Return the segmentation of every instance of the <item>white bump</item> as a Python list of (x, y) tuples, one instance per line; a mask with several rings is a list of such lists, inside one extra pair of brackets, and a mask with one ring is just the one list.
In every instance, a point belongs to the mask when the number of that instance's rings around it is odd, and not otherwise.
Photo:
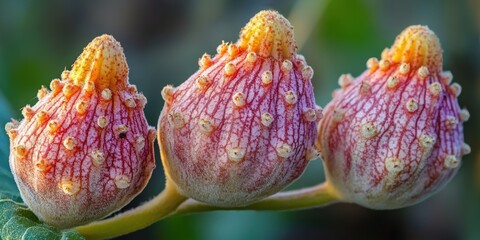
[(216, 50), (217, 50), (217, 53), (221, 55), (225, 53), (226, 52), (228, 47), (227, 46), (227, 42), (226, 44), (223, 40), (222, 43), (218, 46)]
[(213, 131), (215, 127), (214, 126), (212, 121), (208, 118), (201, 118), (198, 124), (200, 128), (200, 131), (204, 133), (209, 133)]
[(134, 108), (136, 107), (136, 103), (134, 99), (131, 97), (129, 97), (125, 99), (125, 104), (127, 108)]
[(179, 129), (183, 127), (185, 123), (185, 120), (183, 116), (180, 112), (176, 112), (169, 114), (169, 119), (170, 123), (172, 123), (175, 129)]
[(50, 88), (54, 97), (56, 95), (61, 91), (62, 91), (62, 89), (64, 85), (59, 79), (53, 79), (50, 84)]
[(451, 72), (449, 71), (445, 71), (441, 73), (441, 77), (444, 82), (446, 85), (450, 85), (453, 79), (453, 76)]
[(92, 81), (86, 81), (83, 87), (84, 90), (89, 93), (93, 92), (95, 88), (94, 82)]
[(261, 115), (261, 121), (262, 125), (266, 126), (264, 127), (269, 127), (271, 125), (274, 120), (274, 119), (273, 115), (267, 112), (266, 112)]
[(5, 131), (8, 133), (9, 132), (13, 129), (15, 129), (15, 124), (11, 122), (7, 122), (5, 125)]
[(359, 90), (361, 95), (365, 95), (369, 93), (370, 93), (371, 89), (371, 84), (364, 81), (363, 80), (360, 86), (360, 90)]
[(257, 59), (257, 56), (255, 52), (250, 52), (248, 53), (246, 58), (247, 62), (251, 63), (255, 63)]
[(71, 96), (73, 95), (74, 91), (74, 85), (73, 85), (69, 83), (68, 83), (66, 84), (65, 84), (62, 90), (63, 93), (67, 99)]
[(93, 165), (98, 167), (104, 163), (105, 159), (104, 153), (100, 150), (96, 149), (98, 150), (93, 150), (90, 154), (90, 155), (92, 162)]
[(316, 106), (315, 109), (317, 119), (316, 119), (317, 121), (323, 118), (323, 110), (320, 106)]
[(386, 168), (388, 172), (393, 173), (398, 173), (403, 170), (404, 166), (404, 163), (397, 158), (390, 157), (385, 159), (385, 168)]
[(110, 89), (106, 88), (102, 90), (101, 95), (102, 99), (106, 101), (110, 100), (112, 97), (112, 91)]
[(468, 110), (466, 109), (462, 109), (460, 112), (460, 120), (463, 122), (465, 122), (469, 120), (470, 116), (470, 114)]
[(471, 153), (471, 148), (468, 144), (464, 142), (462, 145), (461, 150), (462, 155), (467, 155)]
[(457, 83), (453, 83), (450, 87), (451, 90), (453, 94), (457, 97), (461, 94), (462, 89), (461, 85)]
[(292, 154), (292, 150), (290, 146), (290, 145), (283, 143), (285, 144), (279, 144), (276, 148), (277, 155), (282, 158), (287, 158), (291, 156)]
[(292, 68), (292, 62), (289, 60), (284, 60), (282, 63), (282, 64), (281, 68), (283, 72), (289, 72)]
[(455, 155), (447, 155), (444, 160), (444, 166), (447, 168), (452, 169), (458, 167), (460, 162), (459, 161)]
[(397, 76), (390, 76), (387, 80), (387, 87), (391, 89), (393, 89), (397, 87), (399, 83), (399, 80)]
[(436, 142), (436, 138), (432, 136), (426, 135), (421, 135), (419, 139), (419, 142), (422, 147), (427, 150), (433, 148)]
[(373, 124), (369, 123), (366, 123), (361, 126), (361, 134), (364, 138), (369, 139), (373, 138), (374, 137), (378, 134), (378, 130), (377, 129)]
[(399, 68), (399, 70), (398, 70), (400, 74), (405, 75), (409, 73), (410, 71), (410, 65), (407, 63), (402, 63)]
[(234, 102), (235, 106), (239, 107), (243, 107), (246, 103), (244, 94), (242, 92), (238, 92), (232, 96), (233, 104)]
[(366, 64), (367, 68), (371, 69), (372, 70), (378, 66), (378, 59), (374, 57), (373, 57), (369, 59), (368, 59)]
[(309, 108), (307, 109), (303, 112), (303, 116), (304, 120), (308, 121), (309, 122), (317, 121), (316, 120), (317, 118), (315, 109)]
[(145, 145), (145, 138), (142, 136), (137, 136), (135, 140), (135, 149), (138, 151), (142, 151), (144, 149)]
[(14, 149), (14, 150), (16, 157), (20, 158), (20, 159), (25, 157), (27, 154), (27, 150), (25, 146), (20, 144), (20, 145), (15, 146)]
[(75, 148), (76, 144), (76, 142), (74, 138), (70, 136), (68, 136), (63, 142), (64, 147), (68, 150), (73, 150)]
[(198, 63), (201, 68), (204, 69), (210, 66), (211, 66), (212, 62), (211, 57), (210, 55), (205, 53), (205, 55), (204, 53), (200, 59), (199, 59)]
[(37, 98), (40, 100), (44, 98), (48, 93), (48, 91), (42, 84), (42, 87), (38, 90), (37, 94)]
[(289, 90), (289, 91), (285, 93), (285, 99), (286, 103), (292, 105), (296, 103), (297, 101), (297, 95), (291, 90)]
[(38, 112), (36, 116), (37, 122), (37, 126), (41, 126), (42, 125), (47, 121), (49, 117), (47, 112), (43, 110), (42, 110)]
[(383, 60), (379, 61), (379, 68), (384, 71), (385, 70), (390, 66), (390, 62), (387, 60)]
[(81, 115), (85, 114), (87, 112), (89, 105), (89, 104), (88, 100), (84, 99), (83, 99), (79, 101), (75, 106), (77, 112)]
[(270, 84), (272, 81), (273, 77), (272, 72), (267, 70), (262, 73), (261, 79), (263, 84), (266, 85)]
[(53, 166), (47, 162), (44, 158), (41, 158), (41, 159), (35, 162), (34, 165), (35, 169), (40, 172), (42, 172), (44, 173), (49, 171)]
[(319, 151), (314, 147), (311, 147), (306, 150), (306, 159), (307, 161), (311, 161), (317, 159), (320, 155)]
[(405, 106), (408, 112), (412, 113), (418, 110), (418, 104), (416, 100), (412, 98), (410, 99), (406, 102)]
[(31, 105), (26, 105), (22, 110), (22, 114), (26, 120), (30, 120), (34, 116), (35, 112), (30, 106)]
[(242, 160), (244, 158), (245, 154), (245, 150), (244, 148), (236, 147), (230, 147), (227, 149), (227, 153), (229, 160), (230, 160), (234, 162), (238, 162)]
[(344, 88), (351, 84), (354, 80), (353, 76), (350, 74), (343, 74), (339, 77), (338, 82), (339, 86), (342, 88)]
[(426, 66), (422, 66), (417, 70), (417, 74), (420, 79), (424, 79), (428, 76), (429, 72), (428, 68)]
[(100, 128), (104, 129), (102, 128), (105, 128), (108, 123), (108, 120), (106, 116), (100, 116), (97, 120), (97, 124)]
[(227, 50), (230, 57), (232, 58), (236, 56), (239, 51), (237, 46), (235, 44), (231, 43), (228, 46)]
[(303, 80), (308, 81), (312, 79), (314, 72), (312, 68), (313, 67), (307, 66), (302, 69), (302, 76)]
[(123, 175), (118, 175), (116, 176), (114, 181), (117, 188), (120, 189), (124, 189), (130, 186), (130, 181), (131, 181), (129, 177), (125, 175), (121, 174)]
[(438, 96), (442, 91), (441, 84), (439, 82), (435, 82), (431, 84), (430, 84), (429, 88), (430, 94), (434, 96)]
[(65, 70), (61, 73), (61, 76), (62, 80), (67, 80), (69, 76), (70, 72), (71, 71)]
[(335, 108), (334, 113), (333, 111), (332, 119), (334, 122), (338, 122), (342, 121), (346, 112), (346, 110), (342, 108)]
[(457, 127), (458, 121), (456, 117), (452, 116), (447, 116), (446, 119), (445, 124), (447, 129), (453, 129)]
[(80, 186), (78, 183), (68, 180), (63, 180), (60, 186), (63, 192), (67, 195), (73, 195), (77, 194), (80, 190)]
[(234, 74), (236, 71), (236, 66), (232, 63), (230, 62), (226, 64), (224, 68), (224, 72), (226, 76), (230, 76)]
[(172, 85), (167, 85), (162, 89), (161, 94), (161, 95), (165, 102), (169, 102), (173, 99), (174, 89)]
[(143, 109), (147, 103), (148, 102), (146, 97), (141, 93), (137, 93), (136, 96), (137, 101), (139, 106)]

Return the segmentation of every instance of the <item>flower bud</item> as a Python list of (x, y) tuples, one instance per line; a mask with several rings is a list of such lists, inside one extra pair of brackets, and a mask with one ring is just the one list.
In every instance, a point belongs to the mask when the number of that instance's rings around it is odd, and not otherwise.
[(342, 200), (359, 204), (373, 209), (393, 209), (411, 205), (426, 199), (449, 182), (458, 170), (462, 156), (463, 130), (456, 89), (447, 80), (449, 74), (442, 73), (442, 51), (438, 38), (427, 26), (410, 26), (399, 35), (391, 49), (385, 50), (380, 61), (376, 64), (370, 64), (368, 69), (354, 81), (338, 90), (334, 98), (325, 108), (324, 117), (319, 124), (318, 144), (321, 149), (328, 180)]
[(314, 145), (317, 129), (316, 122), (322, 112), (315, 104), (311, 79), (313, 71), (296, 51), (292, 28), (288, 20), (275, 11), (262, 11), (252, 18), (242, 31), (238, 43), (219, 46), (219, 53), (210, 60), (211, 64), (205, 64), (183, 84), (176, 88), (167, 86), (162, 93), (166, 103), (159, 120), (159, 140), (164, 164), (168, 177), (174, 181), (181, 194), (212, 205), (231, 207), (246, 205), (279, 191), (296, 179), (302, 174), (309, 160), (316, 158), (317, 154)]
[(66, 228), (83, 224), (104, 217), (126, 205), (145, 187), (155, 166), (153, 151), (153, 143), (156, 131), (148, 126), (143, 111), (145, 99), (128, 80), (128, 67), (120, 44), (112, 36), (104, 35), (94, 39), (85, 49), (73, 65), (72, 70), (62, 72), (62, 80), (54, 79), (51, 84), (51, 92), (42, 87), (39, 101), (32, 107), (26, 106), (23, 112), (25, 118), (21, 121), (7, 124), (10, 138), (10, 165), (23, 200), (41, 220), (59, 228)]

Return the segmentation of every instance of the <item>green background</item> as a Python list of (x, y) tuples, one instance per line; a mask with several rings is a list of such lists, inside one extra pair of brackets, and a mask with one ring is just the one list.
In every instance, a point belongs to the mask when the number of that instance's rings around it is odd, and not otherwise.
[[(111, 34), (122, 43), (130, 68), (130, 80), (148, 99), (146, 115), (150, 125), (155, 125), (163, 104), (160, 91), (167, 84), (178, 85), (198, 69), (197, 60), (205, 52), (213, 54), (221, 40), (236, 41), (240, 30), (256, 12), (265, 9), (276, 9), (292, 21), (300, 47), (299, 51), (316, 72), (313, 79), (318, 104), (324, 106), (330, 99), (331, 93), (337, 86), (338, 75), (348, 72), (357, 77), (365, 69), (365, 61), (371, 57), (379, 57), (382, 50), (392, 44), (396, 35), (409, 25), (417, 24), (428, 25), (440, 38), (444, 51), (444, 69), (452, 71), (455, 81), (464, 86), (459, 105), (469, 109), (472, 117), (465, 125), (465, 138), (472, 148), (472, 154), (465, 157), (458, 175), (442, 191), (423, 203), (405, 209), (389, 211), (375, 211), (348, 204), (337, 204), (323, 208), (288, 212), (213, 212), (171, 218), (158, 223), (149, 228), (117, 239), (233, 239), (441, 239), (480, 239), (480, 153), (478, 149), (480, 137), (480, 127), (476, 125), (480, 117), (480, 0), (379, 1), (365, 0), (241, 1), (200, 0), (178, 1), (171, 0), (153, 1), (144, 0), (70, 1), (0, 0), (0, 113), (19, 119), (20, 109), (26, 104), (34, 104), (37, 91), (41, 85), (48, 85), (52, 78), (58, 78), (64, 69), (68, 69), (90, 40), (104, 33)], [(159, 157), (157, 157), (157, 168), (146, 190), (126, 208), (130, 208), (151, 198), (163, 189), (164, 177)], [(311, 162), (304, 176), (288, 188), (298, 188), (316, 184), (324, 180), (321, 160)], [(8, 143), (3, 131), (0, 135), (0, 150), (5, 151)], [(5, 172), (6, 160), (2, 154), (0, 174)], [(2, 116), (2, 127), (7, 119)]]

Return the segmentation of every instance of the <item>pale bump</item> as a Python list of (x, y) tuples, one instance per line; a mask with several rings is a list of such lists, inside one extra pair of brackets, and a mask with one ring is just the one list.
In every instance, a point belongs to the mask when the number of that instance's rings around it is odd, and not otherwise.
[(64, 145), (65, 149), (69, 150), (73, 150), (74, 149), (76, 145), (76, 141), (73, 137), (69, 136), (65, 138), (63, 142), (63, 147)]
[(210, 87), (211, 81), (208, 76), (204, 75), (202, 75), (197, 78), (196, 83), (198, 87), (198, 88), (202, 90), (207, 88), (209, 85)]
[(37, 98), (40, 100), (44, 98), (48, 93), (48, 91), (42, 84), (42, 87), (38, 90), (37, 94)]
[(229, 62), (225, 65), (224, 70), (224, 72), (226, 76), (230, 76), (234, 74), (235, 74), (236, 70), (236, 66), (233, 63)]
[(255, 63), (257, 59), (257, 56), (255, 52), (250, 52), (247, 54), (246, 61), (249, 63)]
[(41, 126), (48, 120), (49, 116), (47, 112), (43, 110), (42, 110), (38, 112), (36, 116), (37, 122), (37, 126)]
[(284, 144), (279, 144), (276, 148), (277, 155), (282, 158), (286, 158), (290, 157), (293, 153), (290, 145), (283, 143)]
[(199, 59), (198, 63), (200, 68), (205, 69), (211, 66), (212, 64), (212, 60), (210, 55), (206, 53), (205, 54), (204, 53), (200, 59)]
[(264, 71), (261, 76), (262, 83), (265, 85), (267, 85), (271, 83), (273, 79), (273, 76), (271, 71), (267, 70), (268, 71)]
[(128, 176), (121, 174), (123, 175), (118, 175), (116, 176), (114, 181), (117, 188), (120, 189), (124, 189), (129, 187), (130, 185), (130, 181), (131, 181), (129, 177)]
[(390, 76), (387, 80), (387, 87), (390, 89), (394, 89), (398, 86), (399, 82), (399, 80), (397, 76)]
[(444, 166), (449, 169), (457, 168), (458, 167), (460, 162), (458, 158), (454, 155), (447, 155), (444, 160)]
[(31, 118), (35, 115), (35, 111), (29, 106), (31, 105), (26, 105), (22, 110), (22, 114), (27, 121), (33, 119)]
[(87, 111), (89, 106), (89, 101), (87, 99), (83, 99), (79, 101), (75, 106), (76, 110), (80, 115), (84, 115)]
[(25, 145), (20, 144), (14, 147), (14, 152), (17, 158), (21, 159), (25, 157), (27, 154), (27, 150), (25, 146)]
[(311, 122), (316, 121), (317, 118), (315, 109), (311, 108), (306, 109), (303, 113), (303, 116), (304, 120), (308, 121), (306, 122)]
[(97, 167), (102, 165), (105, 161), (105, 156), (103, 152), (103, 151), (97, 149), (90, 152), (90, 154), (91, 160), (93, 165)]
[(379, 133), (377, 129), (373, 124), (369, 123), (366, 123), (361, 126), (361, 133), (362, 137), (367, 138), (365, 139), (370, 139), (374, 137)]
[(50, 88), (52, 92), (53, 96), (55, 96), (60, 92), (63, 90), (64, 84), (58, 79), (53, 79), (50, 84)]
[(360, 90), (359, 88), (360, 95), (365, 95), (371, 92), (371, 87), (372, 87), (370, 83), (363, 81), (362, 82), (360, 85)]
[(228, 159), (231, 161), (236, 162), (240, 162), (245, 156), (246, 151), (244, 148), (238, 147), (229, 147), (227, 150)]
[(302, 76), (303, 80), (308, 81), (310, 81), (312, 79), (314, 72), (312, 67), (308, 66), (307, 66), (302, 69)]
[(124, 124), (120, 124), (115, 126), (114, 125), (114, 130), (117, 137), (120, 138), (125, 138), (127, 133), (129, 130), (128, 126), (127, 126)]
[(379, 62), (377, 58), (373, 57), (371, 58), (369, 58), (366, 63), (367, 68), (373, 71), (378, 67)]
[(332, 116), (332, 121), (334, 122), (338, 122), (342, 121), (345, 115), (346, 111), (346, 109), (340, 108), (335, 108), (333, 113)]
[(461, 85), (457, 83), (453, 83), (450, 87), (450, 89), (455, 96), (458, 97), (461, 93), (462, 89)]
[(451, 72), (449, 71), (445, 71), (440, 74), (440, 77), (446, 85), (450, 85), (451, 84), (453, 80), (453, 76)]
[(233, 103), (234, 103), (236, 107), (243, 107), (246, 103), (245, 97), (243, 93), (242, 92), (239, 92), (235, 93), (232, 97)]
[(97, 124), (101, 129), (102, 127), (102, 129), (106, 127), (108, 123), (109, 122), (107, 117), (105, 116), (99, 116), (97, 120)]
[(406, 63), (402, 63), (399, 68), (398, 71), (400, 74), (405, 75), (409, 73), (410, 71), (410, 64)]
[(456, 117), (454, 116), (447, 116), (445, 121), (445, 125), (447, 129), (453, 129), (457, 127), (458, 123), (458, 121)]
[(430, 83), (429, 90), (430, 94), (435, 97), (439, 96), (442, 91), (442, 88), (440, 83), (439, 82), (435, 82), (431, 84)]
[(213, 123), (211, 119), (205, 117), (200, 119), (198, 124), (201, 132), (206, 133), (206, 134), (211, 133), (214, 129), (215, 128)]
[(125, 99), (125, 104), (127, 108), (135, 108), (137, 106), (135, 100), (131, 97), (129, 97)]
[(319, 153), (318, 149), (312, 146), (313, 147), (309, 147), (306, 151), (306, 159), (307, 161), (311, 161), (316, 159), (320, 157), (320, 153)]
[(293, 66), (291, 61), (289, 60), (284, 60), (282, 63), (281, 69), (282, 71), (287, 73), (287, 72), (291, 71), (291, 70)]
[(404, 169), (404, 163), (397, 158), (391, 157), (385, 159), (385, 166), (386, 170), (390, 173), (398, 173)]
[(338, 82), (338, 83), (341, 88), (345, 88), (351, 84), (354, 80), (353, 76), (352, 75), (348, 73), (349, 74), (343, 74), (339, 77)]
[(239, 50), (237, 46), (235, 45), (236, 44), (230, 43), (227, 48), (227, 51), (230, 58), (233, 58), (237, 56), (239, 52)]
[(425, 149), (427, 150), (432, 149), (436, 142), (436, 138), (434, 136), (426, 135), (421, 135), (419, 139), (420, 146)]
[(261, 122), (263, 126), (268, 127), (271, 125), (274, 120), (274, 118), (272, 114), (268, 112), (266, 112), (261, 115)]
[(135, 139), (135, 148), (137, 151), (141, 151), (143, 150), (145, 146), (145, 142), (146, 142), (144, 137), (142, 136), (137, 136)]
[(415, 99), (411, 98), (406, 102), (405, 106), (408, 112), (413, 113), (417, 111), (419, 106), (418, 107), (418, 103)]
[(74, 85), (70, 83), (66, 83), (63, 88), (62, 91), (64, 95), (67, 99), (71, 97), (74, 93), (74, 89), (75, 87)]
[(285, 101), (287, 104), (292, 105), (296, 103), (297, 101), (297, 96), (295, 92), (292, 91), (294, 90), (290, 90), (285, 93)]
[(468, 144), (464, 142), (465, 143), (462, 143), (461, 151), (462, 155), (467, 155), (471, 153), (471, 148)]
[(466, 109), (462, 109), (460, 112), (460, 120), (463, 122), (467, 122), (470, 118), (470, 114), (468, 110)]
[(65, 193), (64, 194), (72, 196), (72, 195), (76, 195), (80, 190), (80, 184), (76, 182), (69, 180), (63, 180), (60, 185), (61, 190)]
[(53, 166), (53, 165), (49, 163), (46, 159), (42, 158), (40, 159), (34, 163), (34, 166), (37, 171), (44, 173), (48, 172)]
[(428, 67), (426, 66), (421, 66), (417, 71), (417, 75), (420, 79), (424, 79), (428, 76), (429, 72)]
[(171, 85), (167, 85), (162, 89), (161, 94), (161, 95), (165, 102), (171, 102), (173, 100), (174, 90), (173, 86)]
[(223, 54), (227, 51), (228, 45), (227, 47), (227, 42), (226, 44), (223, 40), (222, 42), (216, 49), (218, 54), (222, 55)]
[(170, 113), (168, 117), (171, 124), (173, 124), (173, 125), (175, 129), (179, 129), (183, 127), (185, 124), (185, 120), (183, 114), (179, 112), (173, 112), (175, 113)]
[(380, 69), (380, 70), (384, 71), (388, 69), (390, 65), (390, 61), (386, 60), (381, 60), (381, 62), (380, 60), (378, 64)]

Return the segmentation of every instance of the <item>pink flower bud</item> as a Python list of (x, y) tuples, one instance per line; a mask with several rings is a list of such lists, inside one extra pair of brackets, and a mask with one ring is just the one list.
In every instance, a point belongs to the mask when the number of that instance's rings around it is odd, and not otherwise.
[(324, 116), (319, 125), (318, 145), (321, 149), (328, 181), (334, 188), (342, 200), (359, 204), (373, 209), (391, 209), (412, 205), (425, 199), (444, 186), (457, 172), (462, 156), (466, 153), (463, 141), (462, 112), (457, 101), (460, 86), (456, 84), (450, 85), (451, 73), (442, 72), (442, 51), (438, 38), (427, 26), (410, 26), (399, 35), (391, 49), (385, 49), (381, 61), (374, 59), (369, 60), (368, 69), (355, 80), (343, 85), (325, 109)]
[(221, 44), (218, 48), (218, 54), (212, 58), (205, 54), (200, 60), (200, 70), (177, 88), (169, 86), (165, 87), (162, 94), (166, 102), (159, 121), (159, 134), (162, 156), (167, 175), (176, 183), (180, 193), (206, 203), (219, 206), (243, 206), (278, 192), (302, 174), (309, 160), (318, 157), (314, 145), (317, 129), (316, 122), (322, 112), (315, 104), (311, 80), (313, 71), (296, 51), (292, 28), (288, 20), (275, 11), (262, 11), (252, 18), (242, 31), (239, 41), (235, 44)]
[(66, 228), (82, 224), (104, 217), (127, 204), (145, 187), (155, 166), (153, 151), (153, 142), (156, 134), (154, 129), (148, 126), (143, 111), (146, 101), (144, 96), (136, 91), (136, 86), (128, 84), (128, 67), (120, 44), (112, 36), (104, 35), (94, 39), (75, 62), (71, 71), (62, 72), (62, 80), (54, 79), (51, 83), (51, 92), (43, 87), (38, 92), (39, 101), (32, 107), (27, 105), (23, 110), (24, 120), (7, 124), (6, 129), (10, 137), (10, 165), (23, 200), (41, 220), (60, 228)]

